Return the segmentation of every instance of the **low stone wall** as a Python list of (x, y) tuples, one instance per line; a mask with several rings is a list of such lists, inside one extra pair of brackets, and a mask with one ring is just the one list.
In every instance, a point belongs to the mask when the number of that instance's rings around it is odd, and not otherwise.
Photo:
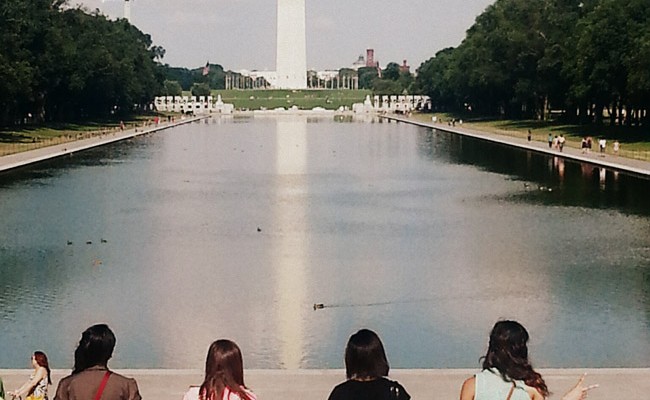
[[(599, 384), (599, 387), (589, 392), (589, 400), (647, 400), (650, 392), (650, 368), (643, 369), (540, 369), (552, 392), (551, 399), (559, 399), (567, 390), (573, 386), (582, 373), (587, 372), (586, 384)], [(258, 400), (319, 399), (325, 400), (334, 386), (345, 379), (344, 370), (246, 370), (245, 375), (246, 384), (257, 394)], [(472, 375), (476, 370), (459, 369), (445, 370), (392, 370), (390, 377), (401, 382), (414, 399), (457, 399), (463, 380)], [(202, 372), (198, 370), (116, 370), (136, 379), (144, 399), (169, 400), (181, 400), (184, 393), (190, 385), (199, 385), (202, 381)], [(6, 390), (14, 390), (28, 379), (31, 370), (0, 370), (0, 376), (4, 381)], [(58, 381), (70, 371), (53, 370), (53, 385), (50, 389), (50, 399), (53, 399)]]

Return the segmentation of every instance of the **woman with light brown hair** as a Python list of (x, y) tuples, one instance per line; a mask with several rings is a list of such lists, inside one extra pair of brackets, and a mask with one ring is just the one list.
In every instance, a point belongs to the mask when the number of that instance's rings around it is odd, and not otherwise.
[(256, 400), (256, 396), (246, 387), (244, 382), (243, 361), (241, 352), (237, 344), (229, 340), (221, 339), (212, 343), (207, 353), (205, 368), (205, 376), (204, 381), (200, 387), (191, 387), (185, 395), (183, 400)]

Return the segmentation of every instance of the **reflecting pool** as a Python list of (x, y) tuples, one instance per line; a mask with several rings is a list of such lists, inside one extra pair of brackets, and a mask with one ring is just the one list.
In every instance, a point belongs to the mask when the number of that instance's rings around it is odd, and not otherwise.
[(393, 368), (477, 367), (493, 323), (500, 318), (518, 319), (529, 329), (531, 356), (536, 366), (571, 367), (649, 367), (650, 356), (650, 181), (602, 169), (406, 124), (321, 117), (285, 116), (211, 119), (104, 147), (0, 176), (1, 223), (0, 228), (0, 368), (27, 367), (32, 350), (45, 350), (54, 368), (69, 368), (81, 332), (93, 323), (106, 322), (115, 330), (119, 342), (111, 366), (127, 368), (202, 368), (207, 347), (214, 339), (228, 337), (242, 346), (247, 368), (343, 368), (343, 349), (349, 335), (363, 326), (379, 332)]

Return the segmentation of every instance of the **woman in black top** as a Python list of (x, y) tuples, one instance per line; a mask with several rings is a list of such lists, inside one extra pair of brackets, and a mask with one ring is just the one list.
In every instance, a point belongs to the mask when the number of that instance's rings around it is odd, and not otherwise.
[(399, 383), (386, 378), (389, 372), (389, 364), (381, 341), (375, 332), (366, 329), (362, 329), (350, 337), (345, 352), (345, 361), (347, 381), (336, 386), (331, 393), (328, 400), (409, 400), (410, 396)]

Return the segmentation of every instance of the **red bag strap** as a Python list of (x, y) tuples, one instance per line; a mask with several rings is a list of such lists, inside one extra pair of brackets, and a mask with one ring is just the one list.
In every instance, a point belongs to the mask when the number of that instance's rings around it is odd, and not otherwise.
[(98, 389), (98, 390), (94, 398), (94, 400), (100, 400), (106, 385), (111, 374), (111, 371), (106, 371)]

